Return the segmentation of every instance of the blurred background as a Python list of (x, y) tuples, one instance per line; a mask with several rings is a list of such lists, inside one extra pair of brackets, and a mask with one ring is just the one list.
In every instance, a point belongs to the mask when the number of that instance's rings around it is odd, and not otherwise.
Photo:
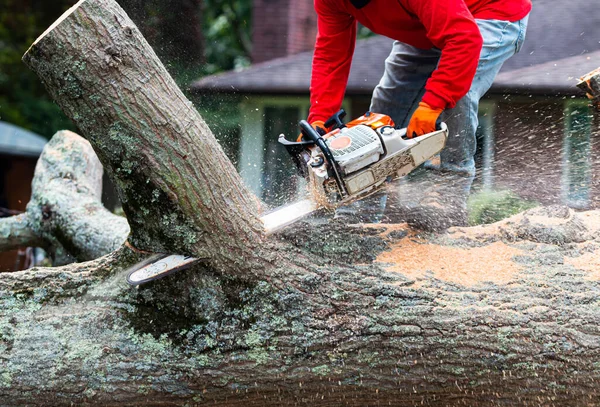
[[(303, 184), (294, 175), (294, 169), (285, 151), (278, 146), (277, 137), (281, 132), (293, 139), (297, 133), (297, 122), (306, 117), (309, 105), (309, 87), (312, 53), (316, 31), (316, 17), (311, 0), (117, 0), (135, 22), (187, 96), (194, 102), (251, 189), (270, 206), (282, 205), (302, 193)], [(481, 106), (477, 163), (478, 174), (470, 204), (471, 223), (489, 222), (536, 204), (564, 203), (578, 210), (600, 207), (599, 117), (589, 108), (587, 99), (575, 86), (579, 77), (600, 66), (600, 14), (595, 0), (573, 0), (569, 2), (550, 0), (533, 0), (534, 6), (524, 47), (518, 54), (507, 62)], [(25, 210), (36, 160), (46, 142), (57, 130), (66, 129), (77, 131), (48, 97), (37, 77), (22, 64), (21, 57), (33, 41), (67, 9), (74, 4), (75, 0), (0, 0), (0, 216), (10, 216)], [(349, 118), (358, 117), (368, 109), (371, 93), (382, 74), (384, 60), (391, 48), (391, 40), (374, 35), (361, 26), (344, 104)], [(35, 260), (30, 248), (17, 252), (0, 254), (0, 270), (19, 269)], [(118, 203), (107, 181), (104, 202), (110, 209)]]

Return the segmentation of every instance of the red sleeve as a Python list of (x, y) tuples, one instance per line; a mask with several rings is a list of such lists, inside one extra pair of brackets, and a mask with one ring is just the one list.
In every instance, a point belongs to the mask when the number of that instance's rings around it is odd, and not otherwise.
[(310, 109), (308, 119), (309, 124), (319, 119), (325, 121), (341, 107), (349, 75), (356, 38), (356, 22), (353, 16), (347, 14), (345, 10), (335, 7), (335, 0), (315, 0), (314, 4), (318, 19), (318, 29), (312, 65), (312, 73), (310, 89)]
[(417, 16), (426, 29), (429, 40), (438, 48), (443, 51), (437, 68), (425, 85), (426, 92), (422, 100), (434, 108), (451, 108), (455, 106), (457, 101), (467, 93), (471, 86), (479, 60), (483, 42), (479, 29), (472, 15), (463, 0), (405, 0), (409, 6)]

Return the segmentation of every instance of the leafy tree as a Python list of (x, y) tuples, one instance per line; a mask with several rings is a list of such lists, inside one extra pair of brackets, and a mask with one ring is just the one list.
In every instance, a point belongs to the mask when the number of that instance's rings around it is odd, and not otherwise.
[(202, 0), (117, 0), (137, 26), (180, 86), (185, 85), (190, 81), (202, 75), (204, 59), (204, 37), (202, 19)]
[[(250, 39), (252, 0), (118, 0), (121, 5), (139, 27), (177, 82), (185, 90), (188, 84), (201, 76), (248, 65), (251, 48)], [(0, 0), (0, 91), (0, 119), (26, 128), (48, 137), (59, 129), (75, 129), (72, 124), (48, 97), (39, 80), (28, 70), (23, 67), (21, 57), (38, 36), (58, 18), (67, 9), (74, 4), (76, 0)]]
[(203, 0), (203, 23), (205, 28), (207, 64), (205, 68), (205, 73), (210, 74), (225, 70), (239, 68), (250, 65), (250, 55), (252, 47), (251, 40), (251, 24), (252, 0)]
[(48, 137), (52, 135), (55, 130), (61, 128), (70, 129), (74, 127), (57, 106), (49, 99), (38, 78), (29, 70), (24, 67), (21, 61), (21, 57), (38, 36), (69, 7), (74, 4), (74, 0), (55, 0), (51, 2), (39, 0), (0, 0), (0, 58), (0, 120), (9, 122), (29, 129), (41, 135)]

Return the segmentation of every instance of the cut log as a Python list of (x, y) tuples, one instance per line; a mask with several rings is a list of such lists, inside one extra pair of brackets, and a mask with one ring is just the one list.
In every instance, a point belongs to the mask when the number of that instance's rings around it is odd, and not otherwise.
[(131, 222), (134, 246), (161, 250), (174, 249), (207, 256), (207, 262), (135, 290), (125, 283), (126, 268), (140, 257), (128, 248), (85, 264), (0, 275), (0, 400), (7, 405), (210, 405), (279, 406), (283, 405), (506, 406), (583, 406), (596, 404), (600, 376), (599, 219), (598, 212), (578, 214), (563, 208), (539, 209), (491, 226), (459, 230), (442, 235), (419, 236), (398, 225), (297, 225), (272, 239), (263, 239), (257, 206), (200, 118), (176, 88), (128, 18), (113, 0), (82, 0), (34, 45), (24, 59), (40, 74), (53, 96), (84, 132), (117, 185)]
[(600, 110), (600, 67), (580, 78), (580, 81), (577, 85), (579, 88), (586, 92), (586, 94), (591, 101), (591, 102), (596, 109)]

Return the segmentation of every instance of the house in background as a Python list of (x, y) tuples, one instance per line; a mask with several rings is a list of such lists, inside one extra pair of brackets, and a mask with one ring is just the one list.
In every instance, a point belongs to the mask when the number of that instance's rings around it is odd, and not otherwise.
[[(47, 142), (45, 138), (14, 125), (4, 122), (0, 122), (0, 217), (8, 216), (25, 210), (31, 194), (31, 185), (37, 160)], [(24, 258), (17, 250), (0, 253), (0, 272), (23, 269)]]
[[(548, 0), (535, 0), (526, 40), (521, 52), (506, 63), (490, 91), (480, 106), (480, 137), (478, 158), (479, 184), (484, 187), (509, 188), (523, 197), (546, 203), (564, 203), (580, 208), (600, 205), (600, 178), (593, 176), (599, 171), (597, 126), (583, 96), (575, 87), (578, 77), (600, 66), (600, 17), (593, 2), (586, 0), (574, 0), (566, 4)], [(238, 72), (229, 72), (200, 79), (191, 85), (192, 90), (200, 95), (236, 95), (239, 99), (241, 126), (236, 154), (238, 168), (247, 185), (268, 203), (278, 205), (296, 189), (293, 166), (286, 153), (277, 143), (278, 134), (283, 133), (293, 139), (298, 132), (297, 122), (307, 116), (312, 55), (311, 49), (314, 42), (315, 18), (311, 0), (288, 1), (282, 0), (257, 0), (254, 5), (254, 20), (268, 14), (279, 18), (260, 18), (261, 24), (254, 24), (253, 51), (257, 57), (253, 66)], [(371, 93), (384, 71), (384, 61), (391, 48), (392, 40), (376, 36), (357, 42), (349, 80), (343, 105), (349, 117), (356, 117), (368, 110)]]

